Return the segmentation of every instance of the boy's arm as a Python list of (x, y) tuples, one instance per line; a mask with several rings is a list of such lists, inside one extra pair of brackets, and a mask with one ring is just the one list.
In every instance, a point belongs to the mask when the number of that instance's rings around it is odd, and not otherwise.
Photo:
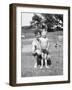
[(32, 53), (35, 53), (36, 51), (36, 46), (34, 40), (32, 43)]
[(32, 53), (35, 54), (39, 54), (40, 56), (41, 52), (39, 49), (37, 49), (36, 43), (34, 42), (32, 42)]
[(46, 49), (48, 52), (49, 48), (49, 40), (47, 38), (47, 47)]

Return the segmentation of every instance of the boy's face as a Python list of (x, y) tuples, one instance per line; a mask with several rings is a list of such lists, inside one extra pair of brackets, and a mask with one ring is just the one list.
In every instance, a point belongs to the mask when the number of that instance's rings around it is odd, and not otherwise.
[(44, 28), (41, 34), (43, 38), (46, 38), (47, 32)]
[(41, 34), (39, 32), (35, 35), (37, 39), (41, 37)]

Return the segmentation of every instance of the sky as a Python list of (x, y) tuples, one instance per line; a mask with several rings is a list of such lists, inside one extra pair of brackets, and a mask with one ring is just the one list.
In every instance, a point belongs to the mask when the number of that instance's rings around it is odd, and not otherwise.
[(32, 13), (22, 13), (22, 26), (29, 26), (31, 21), (32, 21), (32, 18), (34, 14)]
[[(35, 13), (22, 13), (22, 26), (29, 26), (31, 21), (32, 21), (32, 17), (33, 17)], [(40, 16), (41, 18), (45, 18), (40, 14), (36, 13), (36, 15)]]

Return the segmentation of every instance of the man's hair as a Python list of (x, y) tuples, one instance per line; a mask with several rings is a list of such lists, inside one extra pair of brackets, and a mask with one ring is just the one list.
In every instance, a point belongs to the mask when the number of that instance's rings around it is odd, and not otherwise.
[(41, 30), (38, 30), (38, 29), (34, 31), (34, 33), (36, 36), (39, 32), (41, 35)]

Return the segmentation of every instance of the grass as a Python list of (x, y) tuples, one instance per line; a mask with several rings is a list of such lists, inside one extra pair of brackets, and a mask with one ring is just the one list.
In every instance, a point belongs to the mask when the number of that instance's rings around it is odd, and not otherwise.
[[(63, 40), (62, 42), (63, 38), (60, 42), (58, 37), (61, 36), (62, 38), (63, 32), (61, 31), (59, 32), (49, 32), (47, 36), (48, 36), (50, 45), (50, 48), (49, 48), (51, 55), (51, 60), (52, 64), (51, 64), (49, 69), (46, 69), (44, 66), (43, 69), (40, 70), (39, 66), (37, 69), (34, 69), (35, 60), (34, 59), (31, 52), (29, 51), (29, 47), (31, 50), (31, 46), (32, 40), (25, 40), (25, 42), (23, 38), (22, 40), (22, 49), (26, 50), (24, 49), (28, 50), (26, 52), (24, 51), (21, 52), (21, 76), (24, 77), (40, 76), (47, 76), (62, 75), (63, 73), (63, 42), (62, 44)], [(32, 37), (27, 36), (27, 38), (30, 38), (28, 39), (33, 38), (34, 38), (34, 36)], [(55, 45), (57, 42), (58, 46), (56, 48)], [(28, 46), (27, 48), (27, 45), (30, 45), (30, 47)], [(31, 32), (30, 34), (32, 34)]]

